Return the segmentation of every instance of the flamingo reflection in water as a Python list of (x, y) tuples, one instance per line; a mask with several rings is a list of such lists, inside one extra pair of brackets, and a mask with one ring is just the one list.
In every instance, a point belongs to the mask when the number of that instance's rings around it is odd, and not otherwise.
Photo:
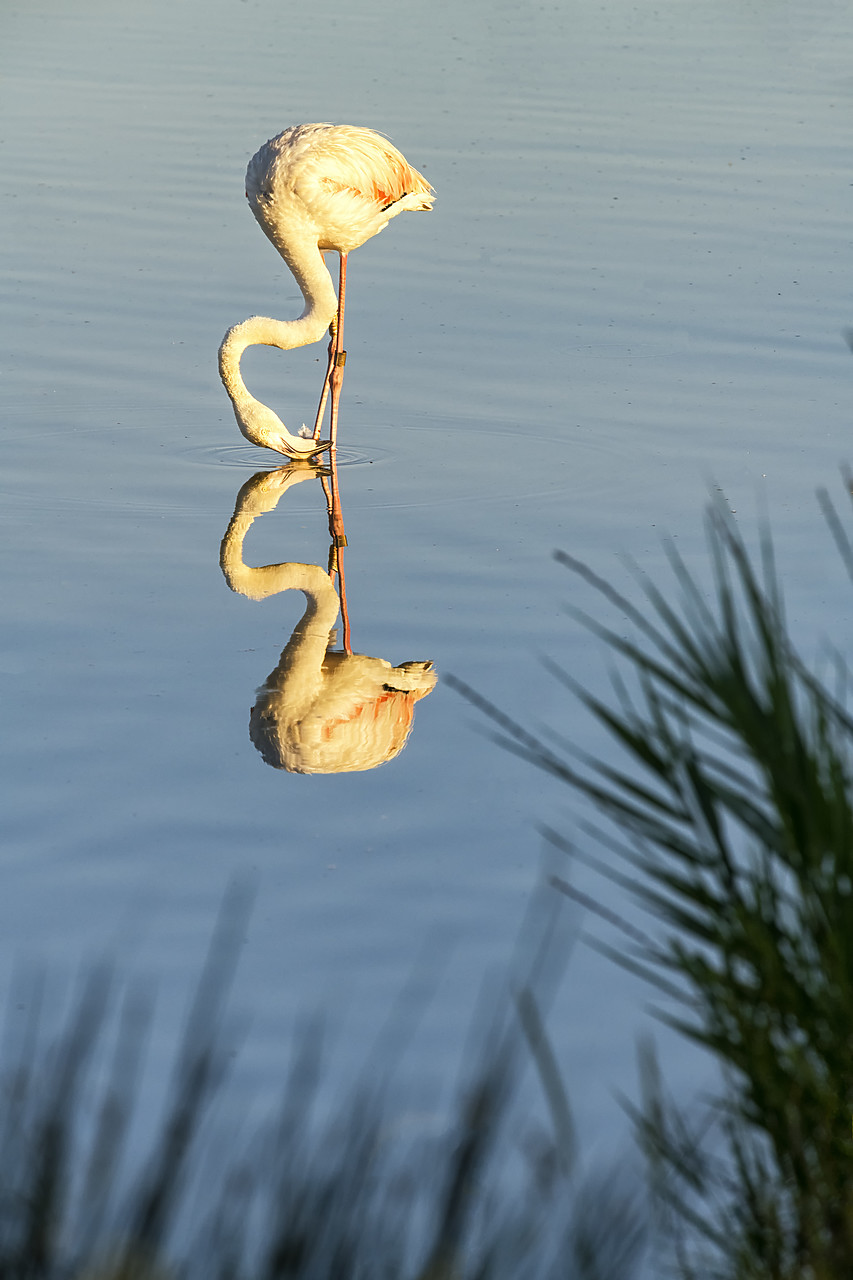
[[(346, 538), (341, 514), (335, 463), (328, 472), (302, 459), (272, 472), (259, 472), (240, 489), (233, 516), (221, 545), (220, 564), (227, 583), (235, 591), (257, 601), (290, 589), (302, 590), (308, 605), (274, 669), (260, 688), (250, 716), (250, 737), (268, 765), (298, 773), (325, 773), (369, 770), (395, 757), (403, 749), (412, 726), (415, 702), (432, 692), (437, 680), (431, 661), (411, 661), (394, 667), (388, 661), (352, 652), (343, 563)], [(288, 487), (319, 476), (325, 489), (332, 542), (327, 572), (318, 565), (293, 562), (254, 567), (244, 564), (243, 542), (256, 516), (273, 510)], [(344, 648), (335, 651), (335, 625), (340, 610), (344, 618)]]
[[(300, 318), (285, 322), (257, 315), (227, 330), (219, 351), (220, 376), (232, 402), (238, 427), (249, 441), (296, 458), (307, 458), (336, 446), (338, 406), (346, 356), (343, 346), (347, 254), (383, 229), (400, 212), (431, 209), (434, 197), (431, 185), (385, 137), (365, 127), (305, 124), (291, 127), (263, 145), (249, 163), (246, 176), (246, 195), (259, 225), (288, 264), (306, 303)], [(328, 329), (330, 336), (327, 370), (313, 432), (293, 436), (273, 411), (249, 394), (240, 372), (240, 359), (248, 345), (261, 344), (289, 350), (321, 340)], [(339, 284), (337, 296), (322, 251), (339, 253)], [(328, 392), (331, 391), (330, 440), (320, 439)]]

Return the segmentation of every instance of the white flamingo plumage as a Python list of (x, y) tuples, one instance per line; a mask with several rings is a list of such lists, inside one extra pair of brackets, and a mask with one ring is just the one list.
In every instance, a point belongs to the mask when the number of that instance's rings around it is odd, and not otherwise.
[[(290, 127), (263, 145), (249, 163), (246, 176), (246, 193), (253, 214), (294, 275), (306, 303), (301, 317), (290, 322), (255, 316), (228, 330), (219, 349), (219, 370), (242, 434), (250, 441), (293, 457), (309, 457), (336, 444), (338, 406), (345, 359), (343, 336), (347, 254), (387, 226), (391, 218), (404, 211), (430, 210), (434, 199), (432, 187), (385, 137), (365, 127), (304, 124)], [(291, 434), (273, 411), (251, 396), (242, 379), (239, 360), (248, 345), (265, 344), (288, 350), (321, 340), (328, 329), (331, 335), (328, 366), (313, 434), (309, 439)], [(340, 259), (339, 286), (337, 297), (322, 251), (337, 251)], [(331, 391), (330, 440), (319, 440), (327, 392)]]

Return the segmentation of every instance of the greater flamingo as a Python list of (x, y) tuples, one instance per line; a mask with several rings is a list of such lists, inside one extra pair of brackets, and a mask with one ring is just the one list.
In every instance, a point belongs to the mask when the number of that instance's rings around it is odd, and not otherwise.
[[(435, 197), (431, 186), (387, 139), (366, 127), (305, 124), (290, 127), (263, 145), (251, 160), (246, 173), (246, 195), (255, 218), (290, 268), (304, 297), (305, 307), (299, 319), (285, 322), (257, 315), (228, 330), (219, 349), (219, 370), (242, 434), (251, 442), (294, 457), (309, 457), (336, 445), (338, 406), (346, 356), (343, 337), (347, 254), (383, 229), (391, 218), (404, 211), (429, 210)], [(251, 396), (240, 375), (240, 358), (248, 345), (265, 344), (287, 350), (319, 341), (328, 329), (331, 335), (328, 364), (313, 434), (308, 438), (291, 434), (273, 411)], [(322, 251), (337, 251), (340, 260), (338, 297)], [(319, 440), (328, 392), (331, 391), (330, 440)]]

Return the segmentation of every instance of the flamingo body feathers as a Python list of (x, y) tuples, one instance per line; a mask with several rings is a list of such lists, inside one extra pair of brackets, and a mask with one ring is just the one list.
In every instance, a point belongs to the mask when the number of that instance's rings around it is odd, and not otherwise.
[(352, 125), (304, 124), (291, 127), (265, 143), (250, 161), (246, 177), (246, 194), (255, 217), (275, 245), (296, 227), (310, 235), (320, 250), (352, 251), (385, 227), (391, 218), (404, 211), (430, 210), (434, 199), (433, 189), (425, 179), (386, 138), (372, 130)]

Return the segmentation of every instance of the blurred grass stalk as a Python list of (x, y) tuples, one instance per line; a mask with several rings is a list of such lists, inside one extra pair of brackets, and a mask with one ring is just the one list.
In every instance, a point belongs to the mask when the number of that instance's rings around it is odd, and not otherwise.
[[(705, 1114), (680, 1110), (665, 1096), (652, 1052), (643, 1053), (644, 1107), (634, 1113), (642, 1143), (651, 1158), (657, 1195), (676, 1268), (682, 1276), (832, 1280), (853, 1276), (853, 808), (851, 801), (853, 723), (846, 704), (848, 666), (833, 654), (829, 681), (817, 677), (800, 657), (790, 635), (766, 522), (757, 558), (752, 558), (730, 512), (718, 501), (706, 516), (712, 586), (702, 590), (670, 543), (671, 590), (661, 589), (628, 562), (643, 598), (639, 607), (572, 557), (559, 553), (557, 559), (592, 587), (619, 615), (618, 629), (575, 612), (616, 659), (613, 705), (592, 695), (556, 666), (553, 671), (603, 725), (619, 748), (622, 764), (584, 757), (565, 742), (532, 735), (462, 687), (499, 725), (499, 741), (589, 798), (603, 819), (587, 829), (599, 850), (577, 849), (556, 831), (547, 832), (552, 843), (622, 885), (657, 925), (647, 934), (596, 905), (559, 875), (555, 886), (597, 910), (619, 936), (598, 944), (622, 964), (654, 984), (668, 999), (663, 1021), (710, 1051), (724, 1070), (721, 1094)], [(853, 549), (832, 504), (823, 492), (819, 500), (847, 571), (853, 579)]]
[[(227, 1029), (227, 1000), (248, 913), (248, 894), (233, 889), (223, 910), (175, 1058), (174, 1073), (160, 1118), (139, 1101), (143, 1053), (152, 1018), (150, 1002), (103, 967), (83, 976), (60, 1035), (48, 1038), (38, 982), (30, 986), (23, 1029), (20, 1010), (11, 999), (0, 1085), (0, 1280), (407, 1280), (563, 1280), (631, 1280), (643, 1246), (644, 1222), (636, 1197), (623, 1183), (584, 1180), (573, 1159), (570, 1119), (532, 985), (521, 989), (492, 1020), (442, 1133), (407, 1141), (389, 1103), (394, 1065), (386, 1048), (337, 1106), (319, 1094), (322, 1052), (319, 1031), (302, 1036), (284, 1085), (280, 1111), (253, 1133), (217, 1133), (215, 1105), (223, 1102), (231, 1037)], [(537, 1064), (555, 1122), (554, 1135), (521, 1123), (514, 1097), (526, 1050)]]

